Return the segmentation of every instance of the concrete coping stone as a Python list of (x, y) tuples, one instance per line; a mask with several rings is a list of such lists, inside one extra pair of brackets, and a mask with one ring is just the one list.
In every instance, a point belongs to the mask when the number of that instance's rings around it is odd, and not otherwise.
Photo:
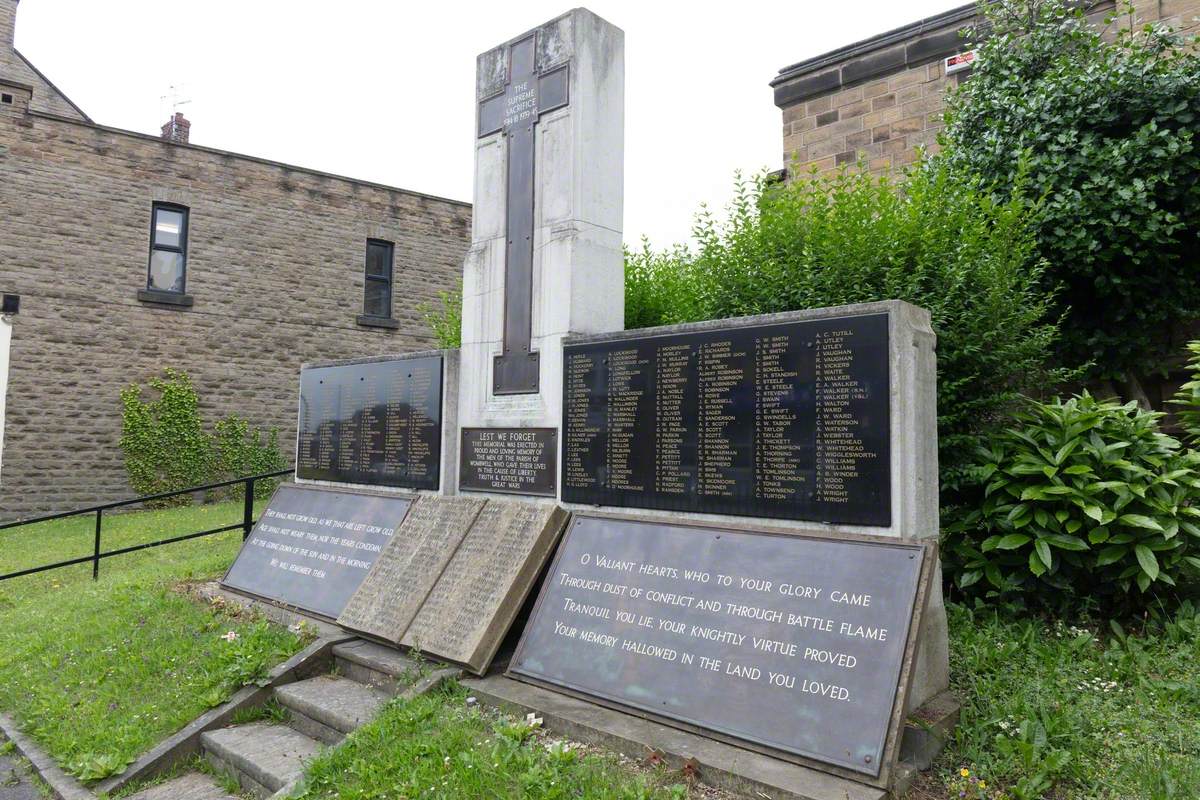
[(410, 360), (433, 357), (444, 356), (454, 349), (432, 349), (428, 350), (386, 354), (348, 359), (340, 359), (311, 362), (305, 362), (301, 365), (301, 369), (310, 369), (367, 364), (403, 360)]
[(547, 729), (580, 741), (614, 750), (637, 759), (651, 752), (660, 754), (671, 767), (678, 769), (689, 763), (699, 764), (699, 779), (710, 786), (753, 796), (771, 797), (780, 800), (887, 800), (887, 791), (718, 741), (501, 676), (464, 680), (463, 684), (486, 704), (522, 714), (534, 712), (543, 717)]
[(594, 334), (571, 335), (564, 339), (564, 347), (576, 345), (650, 338), (708, 331), (729, 330), (786, 323), (875, 314), (892, 314), (904, 321), (921, 319), (928, 325), (929, 312), (905, 301), (899, 300), (879, 301), (757, 315), (727, 318)]
[(122, 773), (98, 784), (96, 788), (99, 793), (111, 794), (135, 782), (149, 779), (163, 773), (180, 762), (199, 752), (201, 747), (200, 738), (203, 733), (227, 725), (237, 711), (265, 704), (275, 687), (305, 679), (327, 669), (332, 660), (333, 646), (352, 637), (343, 633), (336, 638), (320, 638), (289, 659), (270, 670), (265, 686), (248, 686), (239, 690), (225, 703), (202, 714), (186, 726), (145, 753)]
[(95, 796), (78, 780), (61, 769), (49, 754), (44, 751), (33, 739), (22, 732), (14, 719), (7, 714), (0, 713), (0, 734), (14, 745), (16, 751), (30, 763), (38, 775), (47, 785), (57, 800), (93, 800)]

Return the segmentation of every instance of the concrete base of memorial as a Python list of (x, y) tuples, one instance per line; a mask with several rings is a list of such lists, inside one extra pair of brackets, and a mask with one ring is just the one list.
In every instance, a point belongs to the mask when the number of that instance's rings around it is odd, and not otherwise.
[(866, 785), (715, 740), (498, 675), (461, 681), (482, 704), (520, 715), (536, 713), (547, 729), (576, 741), (605, 748), (642, 761), (654, 753), (675, 770), (690, 764), (703, 783), (733, 792), (789, 800), (882, 800), (903, 795), (918, 771), (929, 767), (958, 721), (959, 704), (948, 692), (940, 695), (913, 713), (906, 725), (892, 792)]

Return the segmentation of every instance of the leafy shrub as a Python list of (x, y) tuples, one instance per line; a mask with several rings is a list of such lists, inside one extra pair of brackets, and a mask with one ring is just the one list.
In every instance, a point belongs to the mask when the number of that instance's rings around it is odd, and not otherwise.
[[(208, 435), (203, 430), (198, 408), (200, 401), (187, 373), (168, 368), (164, 377), (154, 377), (149, 382), (150, 388), (159, 395), (148, 400), (142, 400), (142, 386), (132, 385), (122, 390), (120, 396), (123, 412), (123, 428), (120, 446), (125, 456), (126, 468), (132, 488), (140, 495), (158, 494), (205, 483), (212, 473), (212, 449)], [(191, 497), (179, 496), (159, 503), (163, 505), (185, 505), (191, 503)]]
[(440, 306), (435, 308), (427, 304), (422, 304), (419, 309), (434, 335), (439, 347), (449, 349), (461, 347), (462, 311), (462, 285), (460, 280), (459, 286), (453, 290), (442, 291), (438, 293)]
[(1189, 366), (1191, 374), (1189, 381), (1185, 382), (1171, 402), (1178, 407), (1176, 415), (1188, 441), (1194, 445), (1200, 445), (1200, 341), (1192, 341), (1186, 347), (1192, 355)]
[(966, 592), (992, 597), (1012, 592), (1044, 604), (1065, 606), (1094, 600), (1110, 608), (1123, 609), (1145, 605), (1189, 571), (1200, 574), (1200, 570), (1200, 454), (1182, 449), (1179, 442), (1159, 431), (1160, 413), (1144, 412), (1133, 403), (1124, 405), (1098, 400), (1086, 392), (1078, 397), (1044, 403), (1032, 401), (1015, 417), (1018, 425), (995, 436), (979, 454), (981, 461), (971, 472), (975, 495), (945, 532), (945, 562), (955, 584)]
[[(213, 440), (214, 463), (213, 482), (283, 470), (288, 465), (278, 447), (278, 430), (274, 427), (265, 432), (251, 429), (247, 421), (234, 415), (230, 415), (215, 424)], [(278, 479), (255, 481), (254, 494), (257, 499), (268, 498), (279, 483)], [(243, 497), (243, 486), (234, 486), (225, 494), (238, 498)]]
[(1057, 384), (1064, 373), (1046, 367), (1047, 354), (1057, 342), (1057, 325), (1047, 321), (1052, 295), (1041, 288), (1042, 272), (1026, 222), (1028, 212), (1020, 202), (999, 202), (956, 179), (948, 169), (934, 164), (911, 175), (902, 187), (858, 169), (827, 178), (800, 178), (787, 185), (770, 185), (763, 179), (737, 182), (734, 202), (725, 221), (703, 212), (695, 224), (696, 250), (679, 246), (660, 253), (647, 248), (626, 254), (626, 327), (694, 321), (892, 299), (905, 300), (930, 310), (938, 344), (938, 397), (940, 457), (943, 488), (956, 486), (964, 462), (986, 432), (1017, 402), (1021, 390), (1035, 394)]
[(1094, 362), (1100, 376), (1133, 378), (1162, 363), (1169, 337), (1162, 335), (1171, 325), (1200, 317), (1200, 181), (1200, 141), (1196, 140), (1200, 111), (1200, 56), (1162, 25), (1134, 28), (1132, 15), (1112, 41), (1083, 18), (1084, 3), (1066, 3), (1062, 0), (1018, 0), (983, 4), (988, 26), (971, 79), (949, 97), (940, 160), (975, 177), (977, 184), (1003, 200), (1015, 195), (1030, 207), (1039, 252), (1050, 265), (1045, 277), (1048, 286), (1062, 286), (1056, 316), (1067, 315), (1062, 327), (1067, 363)]
[[(123, 431), (120, 442), (131, 487), (140, 495), (158, 494), (238, 477), (283, 469), (287, 462), (278, 449), (278, 430), (260, 431), (251, 429), (246, 421), (231, 415), (215, 424), (213, 434), (206, 432), (200, 416), (198, 396), (189, 376), (182, 371), (167, 368), (164, 377), (151, 378), (148, 385), (158, 396), (143, 400), (143, 387), (133, 384), (121, 391)], [(187, 505), (193, 501), (190, 495), (179, 496), (152, 502), (152, 506)], [(255, 484), (255, 497), (267, 497), (274, 488), (274, 481), (260, 481)], [(241, 487), (235, 487), (226, 495), (241, 496)]]

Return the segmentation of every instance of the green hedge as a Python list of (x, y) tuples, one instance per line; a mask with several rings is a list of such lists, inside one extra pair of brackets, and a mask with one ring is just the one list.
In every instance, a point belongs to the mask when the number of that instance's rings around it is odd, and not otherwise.
[(1056, 323), (1047, 319), (1053, 295), (1041, 287), (1044, 266), (1035, 256), (1027, 209), (1019, 202), (1000, 203), (935, 163), (913, 173), (902, 185), (856, 170), (828, 178), (802, 177), (784, 186), (761, 180), (737, 182), (735, 199), (724, 220), (704, 211), (695, 225), (696, 246), (655, 251), (646, 246), (626, 257), (626, 326), (630, 328), (893, 299), (905, 300), (930, 310), (938, 342), (938, 402), (942, 488), (952, 492), (980, 439), (1018, 402), (1021, 392), (1039, 393), (1057, 385), (1067, 374), (1046, 364), (1059, 336)]

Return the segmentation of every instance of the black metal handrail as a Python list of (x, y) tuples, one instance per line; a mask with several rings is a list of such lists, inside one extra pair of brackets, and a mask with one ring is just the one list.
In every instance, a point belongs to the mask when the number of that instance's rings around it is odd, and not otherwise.
[[(242, 477), (225, 481), (102, 504), (60, 513), (0, 524), (0, 531), (69, 517), (95, 514), (94, 546), (92, 554), (49, 564), (24, 569), (0, 575), (0, 581), (89, 562), (93, 563), (92, 578), (98, 580), (101, 559), (127, 554), (146, 549), (217, 534), (241, 528), (243, 532), (243, 541), (248, 537), (256, 521), (253, 517), (254, 485), (256, 481), (292, 475), (294, 468)], [(107, 551), (101, 551), (103, 517), (104, 511), (197, 492), (243, 484), (243, 521), (229, 525)]]

